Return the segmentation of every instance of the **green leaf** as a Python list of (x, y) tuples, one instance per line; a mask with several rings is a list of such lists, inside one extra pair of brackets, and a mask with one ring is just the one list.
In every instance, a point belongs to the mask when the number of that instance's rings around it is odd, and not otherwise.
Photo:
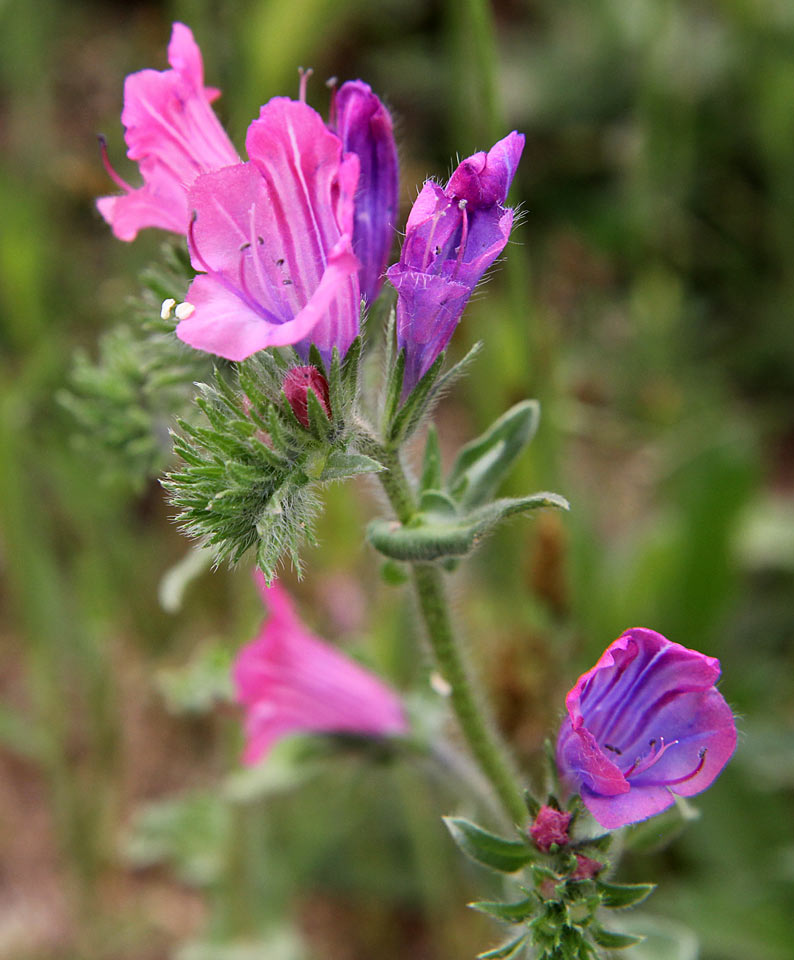
[(388, 430), (389, 426), (393, 421), (399, 407), (405, 370), (405, 351), (403, 348), (399, 353), (393, 363), (388, 369), (386, 390), (383, 414), (384, 433)]
[[(441, 353), (412, 390), (394, 417), (388, 421), (388, 440), (396, 446), (401, 444), (415, 431), (428, 409), (444, 359), (445, 353)], [(404, 364), (404, 351), (401, 355)]]
[(537, 899), (528, 897), (519, 901), (511, 903), (506, 903), (498, 901), (476, 901), (468, 904), (469, 908), (474, 909), (508, 923), (518, 923), (528, 918), (535, 912), (537, 905)]
[(435, 490), (440, 489), (442, 484), (441, 454), (437, 430), (435, 424), (431, 423), (428, 430), (424, 454), (422, 474), (420, 484), (420, 491)]
[(513, 873), (530, 863), (535, 857), (535, 853), (525, 843), (506, 839), (491, 833), (464, 818), (444, 817), (444, 821), (453, 838), (462, 851), (473, 860), (500, 872)]
[(639, 904), (647, 898), (655, 888), (656, 884), (616, 884), (598, 881), (596, 885), (601, 897), (601, 902), (604, 907), (611, 908), (622, 908)]
[(344, 479), (367, 473), (377, 473), (384, 469), (383, 465), (376, 460), (363, 454), (353, 453), (345, 453), (333, 449), (328, 455), (324, 469), (319, 478), (321, 482)]
[(478, 960), (507, 960), (516, 956), (526, 943), (529, 934), (525, 932), (514, 939), (494, 949), (478, 954)]
[(589, 928), (593, 941), (603, 947), (611, 949), (620, 949), (632, 946), (642, 942), (645, 937), (605, 930), (601, 925), (593, 924)]
[(402, 525), (390, 519), (377, 519), (369, 525), (367, 533), (369, 541), (379, 552), (394, 559), (413, 562), (464, 556), (471, 552), (496, 525), (511, 515), (528, 512), (541, 507), (553, 507), (568, 509), (568, 500), (554, 493), (543, 492), (521, 498), (506, 498), (489, 503), (466, 515), (456, 516), (448, 509), (449, 499), (435, 493), (433, 500), (433, 510), (419, 511), (408, 524)]
[(540, 407), (536, 400), (526, 400), (514, 406), (494, 422), (484, 434), (464, 446), (459, 452), (448, 478), (447, 487), (451, 494), (466, 510), (475, 507), (487, 501), (497, 489), (517, 458), (535, 435), (540, 417)]

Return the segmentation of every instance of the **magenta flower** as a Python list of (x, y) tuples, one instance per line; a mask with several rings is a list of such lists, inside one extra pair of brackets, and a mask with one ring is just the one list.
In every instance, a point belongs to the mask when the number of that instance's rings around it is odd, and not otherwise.
[(539, 811), (529, 830), (530, 837), (541, 851), (548, 852), (552, 843), (564, 847), (570, 840), (568, 829), (572, 816), (570, 812), (561, 811), (544, 804)]
[(131, 242), (142, 228), (155, 227), (186, 235), (189, 221), (187, 194), (189, 188), (199, 174), (240, 162), (239, 158), (210, 105), (220, 95), (220, 91), (204, 86), (202, 56), (189, 28), (181, 23), (174, 23), (168, 51), (168, 60), (172, 69), (161, 72), (147, 69), (128, 76), (125, 85), (122, 119), (129, 158), (139, 164), (143, 185), (135, 189), (120, 178), (105, 159), (108, 172), (124, 193), (120, 195), (102, 197), (97, 202), (98, 209), (119, 239)]
[(557, 744), (557, 762), (563, 783), (571, 792), (579, 792), (585, 805), (602, 827), (613, 829), (651, 817), (672, 805), (676, 794), (687, 798), (708, 788), (732, 756), (737, 741), (733, 713), (715, 686), (720, 674), (719, 661), (672, 642), (654, 631), (635, 627), (610, 645), (593, 668), (581, 676), (565, 700), (569, 715), (561, 727)]
[(354, 196), (360, 165), (356, 154), (343, 154), (341, 139), (328, 129), (320, 116), (303, 102), (273, 97), (247, 131), (246, 145), (250, 161), (199, 176), (188, 193), (193, 216), (188, 235), (193, 266), (204, 273), (193, 281), (186, 297), (194, 311), (177, 326), (177, 336), (191, 346), (237, 362), (268, 346), (294, 345), (305, 360), (312, 342), (328, 364), (335, 345), (343, 356), (358, 333), (360, 308), (359, 263), (352, 250)]
[(397, 153), (391, 117), (388, 111), (366, 83), (359, 80), (344, 83), (332, 99), (330, 128), (340, 136), (345, 151), (354, 153), (359, 157), (361, 170), (355, 202), (353, 249), (361, 264), (360, 280), (363, 297), (372, 304), (381, 289), (388, 256), (393, 242), (399, 199), (399, 174)]
[(243, 758), (245, 763), (252, 764), (263, 758), (279, 739), (298, 732), (350, 734), (377, 737), (405, 735), (408, 728), (400, 701), (397, 694), (375, 676), (308, 631), (296, 616), (289, 595), (277, 584), (268, 588), (261, 573), (257, 570), (255, 578), (269, 615), (258, 637), (240, 650), (233, 669), (238, 701), (245, 706), (246, 747)]
[(438, 355), (447, 345), (474, 288), (505, 247), (513, 222), (513, 211), (503, 206), (524, 146), (524, 136), (513, 132), (494, 145), (488, 153), (477, 153), (460, 163), (444, 189), (432, 181), (426, 182), (410, 212), (399, 263), (389, 268), (386, 274), (398, 293), (396, 317), (399, 348), (407, 351), (403, 394), (407, 394), (430, 367)]

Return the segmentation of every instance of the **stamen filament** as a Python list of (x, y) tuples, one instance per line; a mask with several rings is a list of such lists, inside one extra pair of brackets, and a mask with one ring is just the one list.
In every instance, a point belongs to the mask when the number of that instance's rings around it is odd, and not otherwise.
[(134, 188), (125, 181), (115, 170), (110, 162), (108, 154), (106, 138), (100, 134), (97, 138), (99, 143), (102, 162), (105, 169), (112, 180), (123, 190), (128, 193), (132, 192)]

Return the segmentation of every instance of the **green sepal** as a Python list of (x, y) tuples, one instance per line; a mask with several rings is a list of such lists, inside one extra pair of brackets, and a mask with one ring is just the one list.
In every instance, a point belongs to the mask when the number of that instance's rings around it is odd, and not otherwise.
[(329, 443), (334, 429), (334, 426), (313, 388), (309, 387), (306, 392), (307, 412), (310, 432), (316, 439), (323, 443)]
[(644, 937), (610, 931), (606, 930), (598, 924), (591, 924), (589, 928), (590, 933), (594, 942), (600, 946), (611, 949), (621, 949), (635, 945), (643, 941)]
[(494, 949), (478, 954), (477, 960), (507, 960), (517, 956), (519, 952), (525, 945), (528, 937), (528, 933), (524, 932), (514, 939)]
[(643, 902), (655, 889), (656, 884), (619, 884), (597, 881), (596, 886), (601, 898), (601, 904), (605, 907), (615, 909), (629, 907)]
[(328, 375), (322, 356), (316, 345), (312, 343), (309, 349), (308, 360), (310, 365), (316, 367), (319, 372), (327, 379)]
[(537, 908), (537, 899), (533, 897), (528, 897), (519, 901), (511, 903), (506, 903), (498, 901), (477, 901), (469, 903), (468, 907), (508, 923), (519, 923), (529, 918)]
[[(390, 443), (395, 446), (401, 445), (414, 431), (421, 421), (426, 412), (444, 360), (445, 355), (442, 351), (432, 365), (415, 386), (395, 415), (386, 421), (388, 425), (388, 431), (387, 436)], [(398, 366), (401, 358), (404, 366), (404, 351), (402, 351), (398, 360)]]
[(485, 503), (494, 493), (519, 456), (535, 435), (540, 417), (540, 407), (536, 400), (527, 400), (515, 405), (495, 421), (482, 435), (461, 448), (453, 465), (447, 483), (447, 489), (465, 510)]
[(437, 396), (450, 388), (455, 382), (463, 377), (467, 372), (469, 367), (480, 353), (484, 346), (484, 341), (476, 341), (462, 359), (455, 364), (437, 380), (435, 394)]
[(503, 520), (515, 514), (525, 513), (543, 507), (570, 508), (566, 499), (554, 493), (543, 492), (520, 498), (506, 498), (491, 502), (466, 515), (458, 516), (448, 510), (448, 499), (435, 496), (433, 511), (420, 511), (405, 525), (381, 518), (370, 523), (367, 533), (369, 541), (381, 553), (394, 559), (413, 562), (465, 556), (475, 548), (484, 536)]
[(380, 472), (384, 469), (383, 465), (376, 460), (363, 454), (355, 453), (347, 453), (332, 449), (325, 461), (325, 467), (319, 478), (321, 482), (345, 479), (363, 474)]
[(443, 817), (444, 821), (453, 838), (462, 851), (473, 860), (499, 872), (513, 873), (530, 863), (535, 857), (535, 853), (524, 842), (505, 839), (489, 832), (464, 818), (452, 817)]
[(432, 422), (428, 429), (424, 454), (422, 472), (419, 489), (423, 491), (440, 489), (442, 485), (442, 472), (440, 448), (437, 429)]
[(533, 820), (537, 817), (541, 809), (541, 805), (535, 798), (528, 789), (523, 792), (523, 799), (529, 813)]
[(388, 430), (394, 419), (400, 404), (405, 366), (405, 350), (403, 349), (397, 355), (394, 363), (389, 365), (383, 413), (384, 433)]

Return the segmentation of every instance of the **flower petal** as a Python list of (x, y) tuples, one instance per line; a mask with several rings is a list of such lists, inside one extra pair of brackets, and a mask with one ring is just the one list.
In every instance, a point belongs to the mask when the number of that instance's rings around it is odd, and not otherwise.
[(504, 203), (518, 165), (526, 138), (514, 131), (496, 143), (488, 153), (479, 152), (461, 162), (452, 175), (445, 190), (448, 196), (466, 200), (470, 208), (477, 209)]
[(239, 158), (209, 104), (218, 95), (218, 91), (203, 87), (203, 65), (200, 51), (188, 27), (175, 22), (169, 47), (169, 60), (173, 69), (160, 72), (149, 69), (128, 76), (125, 82), (122, 121), (130, 159), (138, 162), (145, 185), (117, 198), (105, 197), (98, 200), (98, 208), (120, 239), (132, 240), (140, 229), (153, 226), (185, 234), (188, 227), (187, 190), (198, 174), (238, 162)]
[(333, 127), (341, 139), (344, 151), (355, 153), (360, 161), (360, 176), (355, 198), (353, 248), (361, 263), (361, 293), (370, 304), (377, 297), (394, 237), (399, 197), (399, 167), (391, 117), (388, 111), (366, 83), (358, 80), (344, 83), (333, 98)]

